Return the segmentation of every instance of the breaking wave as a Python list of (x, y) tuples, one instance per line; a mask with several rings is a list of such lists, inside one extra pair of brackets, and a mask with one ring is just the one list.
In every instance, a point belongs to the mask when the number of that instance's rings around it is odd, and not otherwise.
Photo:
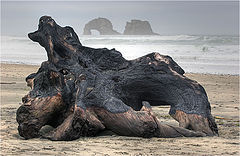
[[(134, 59), (151, 52), (158, 52), (165, 55), (170, 55), (186, 72), (201, 73), (224, 74), (230, 74), (239, 75), (239, 36), (218, 36), (196, 35), (186, 35), (164, 36), (127, 36), (123, 35), (113, 36), (79, 36), (81, 42), (84, 46), (88, 46), (96, 48), (114, 48), (117, 50), (122, 52), (123, 56), (127, 59)], [(1, 36), (1, 62), (12, 63), (35, 64), (39, 64), (45, 60), (47, 60), (45, 49), (32, 41), (26, 37)]]

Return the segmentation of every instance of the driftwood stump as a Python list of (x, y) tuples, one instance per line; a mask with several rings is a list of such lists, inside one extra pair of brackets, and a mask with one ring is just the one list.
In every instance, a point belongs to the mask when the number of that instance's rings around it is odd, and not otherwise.
[[(184, 136), (188, 137), (201, 136), (210, 136), (218, 134), (217, 126), (211, 114), (211, 108), (205, 91), (203, 87), (195, 81), (189, 79), (183, 75), (184, 71), (171, 57), (162, 55), (158, 53), (152, 53), (134, 60), (125, 60), (120, 53), (114, 49), (96, 49), (82, 46), (77, 35), (71, 27), (60, 27), (50, 16), (44, 16), (40, 18), (38, 30), (28, 35), (31, 40), (38, 43), (45, 48), (47, 52), (48, 60), (42, 63), (41, 66), (37, 72), (29, 75), (26, 79), (27, 84), (32, 89), (27, 95), (22, 98), (23, 103), (17, 111), (18, 130), (20, 135), (26, 139), (40, 137), (39, 131), (45, 125), (50, 125), (56, 129), (46, 134), (42, 137), (54, 140), (73, 140), (83, 136), (95, 136), (100, 132), (107, 129), (112, 131), (119, 135), (145, 137), (177, 137)], [(170, 115), (179, 122), (179, 127), (161, 124), (152, 112), (150, 105), (154, 106), (165, 105), (171, 105)]]

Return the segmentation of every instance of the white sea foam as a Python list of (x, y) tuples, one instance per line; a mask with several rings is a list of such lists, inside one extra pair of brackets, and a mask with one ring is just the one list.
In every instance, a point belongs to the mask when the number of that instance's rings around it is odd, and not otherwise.
[[(122, 53), (125, 58), (131, 60), (152, 52), (158, 52), (162, 54), (171, 56), (186, 72), (201, 73), (224, 74), (232, 74), (236, 75), (239, 74), (239, 36), (212, 36), (190, 35), (162, 36), (128, 36), (120, 35), (118, 36), (80, 36), (80, 42), (85, 46), (96, 48), (114, 48)], [(17, 37), (3, 36), (1, 39), (2, 46), (1, 47), (1, 62), (14, 63), (35, 64), (39, 64), (47, 59), (45, 49), (43, 48), (26, 37)]]

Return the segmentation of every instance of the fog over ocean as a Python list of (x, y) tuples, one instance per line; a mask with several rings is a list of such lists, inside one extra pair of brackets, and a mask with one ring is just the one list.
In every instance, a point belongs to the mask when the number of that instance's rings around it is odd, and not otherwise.
[[(81, 43), (85, 46), (96, 48), (114, 48), (122, 53), (123, 57), (129, 60), (142, 56), (148, 53), (155, 52), (162, 54), (171, 56), (186, 72), (199, 73), (226, 74), (239, 75), (239, 36), (227, 36), (213, 35), (209, 36), (205, 35), (186, 35), (156, 36), (128, 36), (124, 35), (110, 36), (93, 35), (89, 36), (80, 35), (79, 38)], [(46, 50), (38, 44), (25, 37), (2, 36), (1, 39), (2, 46), (1, 47), (1, 62), (6, 63), (40, 65), (43, 61), (47, 60)]]

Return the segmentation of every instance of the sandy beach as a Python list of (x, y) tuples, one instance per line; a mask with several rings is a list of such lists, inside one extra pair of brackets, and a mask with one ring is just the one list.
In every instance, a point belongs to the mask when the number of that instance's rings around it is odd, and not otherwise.
[[(212, 109), (212, 115), (214, 116), (219, 128), (219, 137), (185, 138), (153, 138), (147, 139), (143, 138), (118, 136), (111, 134), (105, 134), (95, 137), (80, 138), (80, 139), (73, 141), (63, 141), (55, 142), (40, 138), (25, 140), (18, 135), (16, 117), (16, 111), (23, 96), (29, 92), (30, 88), (26, 86), (25, 77), (30, 74), (37, 71), (40, 66), (5, 64), (1, 64), (1, 114), (0, 137), (1, 155), (240, 155), (239, 136), (239, 76), (225, 75), (197, 74), (184, 74), (188, 77), (199, 82), (206, 89)], [(153, 108), (154, 112), (162, 122), (177, 125), (178, 123), (168, 115), (169, 106), (158, 106)]]

